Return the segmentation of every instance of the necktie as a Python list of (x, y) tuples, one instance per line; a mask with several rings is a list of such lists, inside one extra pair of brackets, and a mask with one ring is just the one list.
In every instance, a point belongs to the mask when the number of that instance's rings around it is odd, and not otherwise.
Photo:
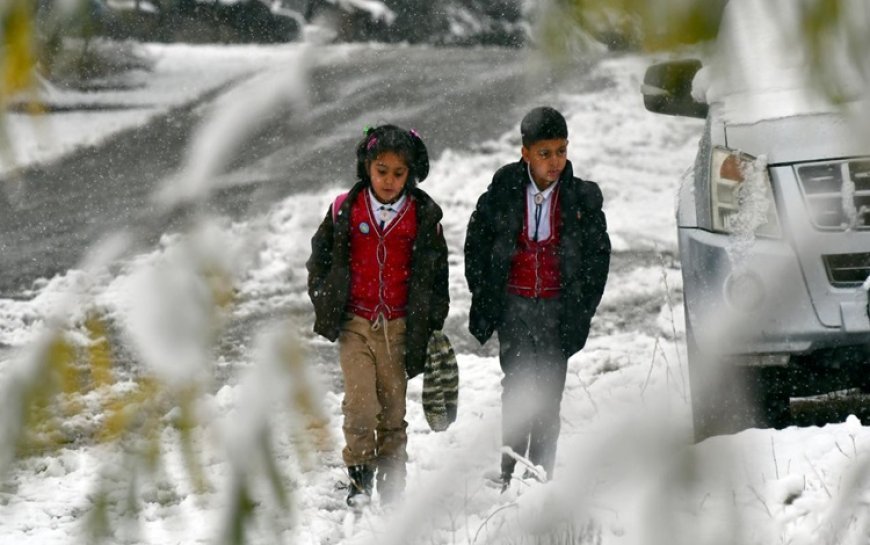
[(534, 241), (537, 242), (541, 217), (542, 213), (542, 205), (544, 198), (542, 193), (536, 194), (534, 199), (536, 207), (535, 210), (535, 222)]
[(392, 207), (387, 205), (383, 205), (379, 207), (380, 229), (383, 230), (385, 226), (386, 221), (390, 218), (391, 213), (394, 211)]

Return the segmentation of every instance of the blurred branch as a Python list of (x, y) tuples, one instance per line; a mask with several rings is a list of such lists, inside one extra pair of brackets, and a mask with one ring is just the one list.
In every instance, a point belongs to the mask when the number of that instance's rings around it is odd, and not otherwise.
[[(36, 60), (33, 20), (30, 0), (7, 0), (0, 4), (0, 159), (11, 164), (15, 161), (5, 120), (5, 110), (10, 98), (17, 94), (31, 89), (33, 82), (33, 70)], [(0, 188), (0, 199), (5, 198), (5, 188)]]
[[(671, 51), (681, 47), (711, 40), (716, 37), (721, 23), (726, 0), (699, 1), (695, 0), (551, 0), (541, 3), (538, 13), (540, 41), (553, 52), (564, 49), (558, 32), (552, 35), (555, 26), (571, 23), (600, 41), (613, 45), (615, 41), (630, 48), (638, 48), (648, 51)], [(832, 41), (843, 38), (849, 42), (848, 50), (853, 63), (860, 64), (865, 57), (870, 38), (866, 31), (866, 7), (848, 5), (841, 0), (810, 0), (799, 4), (803, 21), (800, 38), (810, 44), (811, 62), (816, 70), (825, 68)]]
[(15, 94), (30, 89), (33, 83), (33, 68), (36, 62), (36, 50), (33, 18), (32, 3), (28, 0), (13, 0), (0, 9), (0, 25), (2, 25), (2, 58), (0, 58), (0, 68), (2, 68), (2, 82), (0, 82), (0, 99), (4, 99)]
[(573, 25), (597, 40), (615, 49), (642, 49), (648, 51), (670, 50), (712, 39), (718, 31), (725, 0), (714, 0), (707, 2), (684, 0), (552, 0), (545, 3), (538, 16), (540, 24), (538, 29), (539, 41), (551, 54), (564, 51), (563, 39), (566, 25)]
[[(867, 61), (870, 43), (866, 25), (870, 22), (870, 10), (865, 2), (844, 2), (840, 0), (817, 0), (802, 3), (802, 36), (807, 42), (810, 57), (809, 61), (812, 72), (819, 77), (812, 78), (835, 103), (842, 103), (855, 98), (855, 93), (865, 93), (867, 84), (870, 83), (870, 65)], [(856, 72), (861, 84), (860, 89), (855, 89), (854, 83), (849, 81)]]

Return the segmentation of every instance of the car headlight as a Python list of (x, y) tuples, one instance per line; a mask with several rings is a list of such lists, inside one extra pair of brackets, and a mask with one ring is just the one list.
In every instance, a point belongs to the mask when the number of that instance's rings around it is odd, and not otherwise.
[(711, 178), (712, 222), (713, 231), (741, 235), (755, 235), (771, 237), (781, 237), (781, 231), (766, 162), (763, 157), (757, 158), (725, 148), (715, 147), (712, 154)]

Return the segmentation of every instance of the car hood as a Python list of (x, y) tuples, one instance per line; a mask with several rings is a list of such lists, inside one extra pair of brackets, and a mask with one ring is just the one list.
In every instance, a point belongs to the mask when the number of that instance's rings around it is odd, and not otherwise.
[(860, 136), (860, 128), (843, 114), (837, 113), (820, 113), (761, 120), (750, 123), (725, 123), (726, 147), (755, 156), (766, 155), (769, 164), (813, 161), (854, 156), (870, 155), (870, 146), (865, 139)]

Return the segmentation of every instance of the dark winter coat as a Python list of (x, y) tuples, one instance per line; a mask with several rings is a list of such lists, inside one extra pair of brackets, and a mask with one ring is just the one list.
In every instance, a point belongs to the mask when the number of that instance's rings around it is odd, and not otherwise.
[[(421, 373), (425, 364), (427, 344), (432, 331), (442, 328), (449, 306), (447, 248), (440, 224), (442, 210), (424, 191), (412, 187), (410, 195), (417, 205), (417, 237), (413, 245), (409, 286), (406, 325), (406, 348), (405, 367), (409, 378)], [(315, 332), (332, 341), (338, 338), (344, 318), (350, 289), (349, 257), (350, 253), (350, 210), (359, 192), (369, 187), (368, 183), (358, 182), (350, 191), (341, 206), (334, 222), (331, 206), (312, 240), (312, 253), (306, 265), (308, 270), (308, 291), (315, 310)]]
[[(568, 162), (560, 178), (559, 199), (559, 251), (561, 279), (559, 331), (562, 350), (566, 358), (583, 348), (588, 335), (590, 321), (600, 301), (608, 274), (611, 246), (602, 209), (603, 197), (596, 183), (573, 177), (572, 163)], [(502, 323), (509, 270), (525, 216), (527, 186), (530, 182), (526, 163), (521, 160), (498, 169), (487, 191), (480, 198), (469, 222), (465, 244), (465, 274), (472, 296), (469, 323), (470, 332), (483, 344)]]

